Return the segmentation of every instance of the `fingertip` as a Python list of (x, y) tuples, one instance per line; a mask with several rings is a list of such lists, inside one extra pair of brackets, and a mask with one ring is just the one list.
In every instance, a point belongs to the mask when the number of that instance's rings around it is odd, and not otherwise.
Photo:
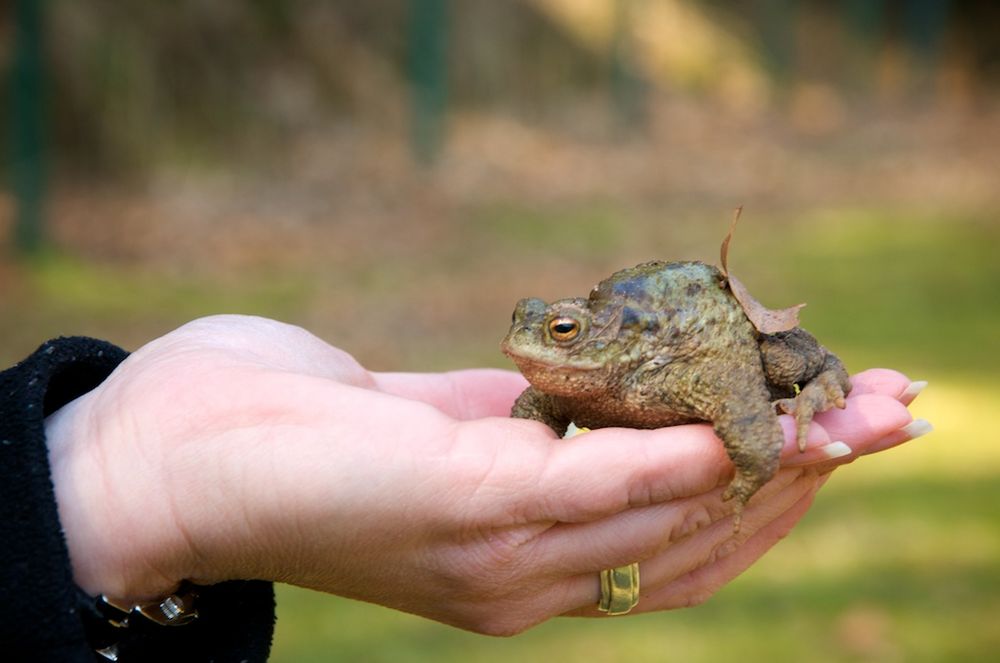
[(909, 405), (928, 385), (928, 381), (924, 380), (920, 380), (911, 382), (901, 395), (899, 400), (905, 405)]
[(845, 441), (859, 454), (867, 453), (869, 447), (884, 437), (910, 424), (913, 420), (912, 416), (903, 404), (895, 398), (882, 394), (863, 394), (848, 400), (848, 406), (844, 410), (832, 409), (818, 415), (816, 419), (833, 439)]
[(890, 449), (933, 432), (934, 428), (930, 422), (924, 419), (915, 419), (906, 425), (890, 433), (871, 445), (866, 449), (865, 454), (872, 454)]
[(572, 438), (574, 442), (585, 440), (608, 453), (627, 453), (632, 456), (658, 459), (683, 455), (689, 457), (727, 459), (723, 443), (714, 433), (710, 424), (696, 423), (653, 429), (606, 428), (589, 430), (585, 435), (579, 435)]
[(791, 467), (807, 465), (818, 463), (826, 463), (832, 460), (839, 459), (845, 459), (853, 454), (853, 449), (843, 441), (835, 441), (827, 444), (808, 449), (796, 456), (793, 456), (782, 462), (782, 467)]
[(595, 430), (552, 444), (546, 458), (546, 467), (542, 474), (544, 481), (538, 487), (545, 495), (549, 510), (544, 516), (562, 521), (578, 522), (611, 515), (627, 509), (703, 493), (714, 488), (731, 476), (732, 468), (721, 442), (715, 437), (710, 426), (703, 424), (691, 424), (655, 430), (642, 430), (609, 428)]
[[(793, 457), (801, 453), (798, 446), (796, 421), (792, 415), (783, 414), (778, 417), (779, 423), (784, 433), (785, 443), (782, 452), (783, 458)], [(824, 428), (813, 421), (809, 426), (806, 441), (806, 450), (816, 448), (830, 443), (831, 438)]]
[(867, 394), (882, 394), (900, 400), (904, 398), (907, 391), (914, 383), (904, 374), (896, 370), (884, 368), (872, 368), (858, 373), (851, 377), (852, 389), (850, 395), (852, 397)]
[(934, 427), (928, 420), (921, 418), (912, 421), (908, 424), (899, 429), (904, 432), (910, 440), (917, 438), (930, 433), (934, 431)]

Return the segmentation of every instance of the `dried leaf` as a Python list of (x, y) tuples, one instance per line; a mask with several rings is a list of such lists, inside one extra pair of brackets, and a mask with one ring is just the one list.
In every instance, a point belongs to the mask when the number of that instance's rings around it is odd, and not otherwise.
[(758, 332), (765, 334), (771, 334), (783, 331), (787, 331), (799, 326), (798, 311), (806, 305), (802, 304), (784, 309), (776, 310), (768, 309), (753, 297), (742, 283), (728, 272), (728, 253), (731, 240), (743, 209), (740, 205), (734, 211), (734, 216), (729, 230), (721, 245), (720, 251), (721, 269), (731, 291)]
[(730, 274), (727, 279), (731, 291), (758, 332), (765, 334), (771, 334), (783, 331), (787, 331), (799, 326), (798, 313), (806, 304), (799, 304), (788, 308), (777, 310), (768, 309), (755, 299), (741, 282)]
[(721, 263), (721, 270), (724, 276), (728, 277), (728, 269), (727, 265), (729, 245), (736, 227), (741, 215), (743, 207), (741, 205), (734, 209), (734, 216), (729, 230), (721, 245), (720, 251)]

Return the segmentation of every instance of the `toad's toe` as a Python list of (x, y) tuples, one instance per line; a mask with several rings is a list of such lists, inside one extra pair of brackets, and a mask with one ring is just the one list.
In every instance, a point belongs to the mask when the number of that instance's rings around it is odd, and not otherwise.
[(829, 372), (824, 372), (811, 381), (793, 398), (780, 399), (774, 403), (778, 411), (788, 414), (793, 415), (796, 421), (798, 447), (800, 451), (805, 451), (809, 426), (815, 414), (836, 407), (843, 409), (846, 405), (846, 395), (837, 377)]

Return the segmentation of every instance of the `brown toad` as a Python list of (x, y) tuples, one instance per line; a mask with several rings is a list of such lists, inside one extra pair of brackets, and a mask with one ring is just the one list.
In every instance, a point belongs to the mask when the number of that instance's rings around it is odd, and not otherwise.
[(775, 408), (796, 415), (799, 449), (804, 448), (806, 432), (814, 413), (843, 405), (851, 384), (842, 363), (800, 327), (769, 334), (759, 332), (735, 297), (725, 275), (715, 267), (698, 262), (650, 262), (617, 272), (596, 286), (587, 298), (564, 299), (548, 305), (538, 299), (523, 299), (516, 305), (511, 328), (501, 346), (531, 384), (516, 401), (511, 416), (542, 421), (562, 436), (570, 422), (588, 428), (613, 427), (655, 428), (699, 421), (711, 422), (737, 470), (724, 495), (724, 499), (737, 498), (737, 515), (750, 497), (776, 473), (784, 438)]

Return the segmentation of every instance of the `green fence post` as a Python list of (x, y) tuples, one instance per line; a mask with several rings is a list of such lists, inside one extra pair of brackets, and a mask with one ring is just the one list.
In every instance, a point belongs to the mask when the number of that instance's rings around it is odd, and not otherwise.
[(413, 150), (418, 160), (424, 163), (432, 163), (439, 154), (444, 135), (444, 117), (447, 98), (447, 60), (448, 9), (446, 0), (410, 0), (408, 68), (411, 91), (411, 135)]
[(941, 48), (950, 12), (950, 4), (948, 0), (911, 0), (906, 3), (905, 26), (908, 45), (915, 58), (915, 72), (914, 91), (919, 96), (929, 96), (933, 87), (933, 75), (940, 62)]
[(632, 35), (632, 0), (616, 0), (614, 7), (614, 27), (611, 46), (611, 91), (617, 120), (622, 127), (629, 129), (642, 127), (646, 120), (646, 85), (637, 68)]
[(795, 40), (796, 4), (790, 0), (762, 0), (756, 5), (761, 29), (761, 44), (764, 63), (781, 91), (785, 91), (792, 81), (796, 47)]
[(850, 62), (854, 65), (846, 67), (847, 85), (861, 91), (870, 92), (874, 86), (873, 72), (879, 51), (885, 38), (886, 8), (886, 0), (847, 0), (845, 7), (849, 29), (854, 41), (851, 45)]
[(45, 151), (45, 127), (44, 76), (42, 39), (44, 0), (18, 0), (15, 9), (15, 30), (11, 81), (10, 138), (11, 159), (10, 164), (11, 183), (16, 202), (15, 248), (22, 254), (35, 254), (41, 249), (44, 238), (43, 218), (46, 176)]

